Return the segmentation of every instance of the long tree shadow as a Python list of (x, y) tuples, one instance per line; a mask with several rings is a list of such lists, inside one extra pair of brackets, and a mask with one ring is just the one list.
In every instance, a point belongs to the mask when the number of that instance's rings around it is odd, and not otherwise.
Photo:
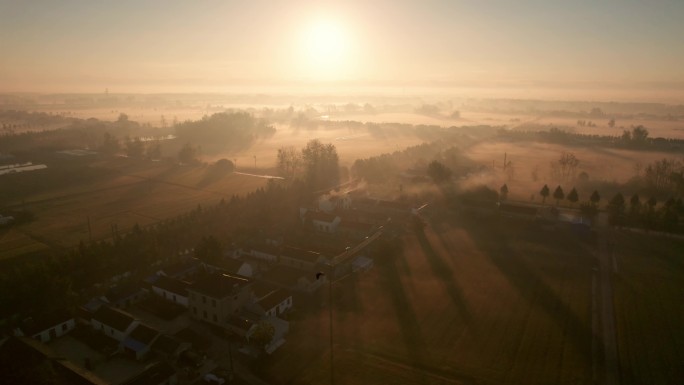
[[(410, 359), (414, 365), (421, 368), (426, 366), (425, 353), (425, 348), (419, 325), (418, 319), (401, 280), (401, 277), (394, 258), (378, 266), (381, 272), (382, 284), (392, 302), (402, 334), (402, 338)], [(430, 383), (422, 372), (418, 372), (420, 383)]]
[(498, 223), (492, 223), (488, 226), (468, 226), (467, 229), (478, 247), (487, 254), (490, 260), (501, 272), (513, 286), (517, 288), (519, 293), (532, 304), (539, 305), (562, 330), (564, 334), (569, 334), (571, 342), (590, 367), (592, 360), (591, 342), (593, 338), (597, 338), (589, 325), (582, 321), (568, 305), (533, 271), (525, 260), (511, 247), (505, 233), (498, 227)]
[(435, 276), (439, 278), (444, 286), (452, 302), (456, 307), (458, 311), (467, 325), (471, 327), (471, 315), (466, 302), (463, 297), (462, 289), (456, 285), (454, 274), (452, 269), (434, 249), (427, 237), (422, 226), (414, 226), (414, 232)]

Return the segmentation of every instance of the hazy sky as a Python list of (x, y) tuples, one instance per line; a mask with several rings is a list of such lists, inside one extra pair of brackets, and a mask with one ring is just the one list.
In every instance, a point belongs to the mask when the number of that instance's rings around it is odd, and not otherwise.
[(497, 86), (533, 85), (550, 86), (616, 85), (681, 88), (684, 81), (684, 0), (567, 0), (411, 1), (389, 0), (304, 1), (288, 0), (213, 1), (127, 0), (110, 1), (0, 0), (0, 91), (81, 91), (100, 92), (105, 89), (124, 91), (150, 91), (177, 87), (179, 91), (228, 86), (338, 84), (369, 86), (377, 85)]

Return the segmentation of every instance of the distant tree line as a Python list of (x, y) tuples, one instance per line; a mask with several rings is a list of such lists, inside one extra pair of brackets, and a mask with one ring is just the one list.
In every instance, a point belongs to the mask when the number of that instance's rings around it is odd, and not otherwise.
[(554, 127), (550, 130), (530, 131), (509, 130), (501, 129), (498, 132), (497, 137), (507, 141), (535, 141), (560, 144), (574, 146), (595, 146), (621, 148), (626, 148), (636, 150), (661, 151), (679, 152), (684, 151), (684, 139), (658, 138), (649, 137), (648, 129), (642, 126), (637, 126), (629, 130), (625, 130), (621, 136), (595, 135), (572, 133)]

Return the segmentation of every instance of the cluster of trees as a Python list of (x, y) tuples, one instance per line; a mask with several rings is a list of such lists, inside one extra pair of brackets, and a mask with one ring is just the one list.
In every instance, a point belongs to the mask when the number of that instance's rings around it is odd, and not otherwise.
[[(556, 200), (556, 204), (559, 205), (561, 200), (566, 199), (573, 205), (579, 201), (579, 194), (574, 186), (571, 191), (566, 195), (561, 186), (559, 184), (554, 191), (552, 197)], [(542, 202), (545, 203), (546, 199), (550, 196), (550, 191), (549, 186), (545, 184), (540, 191), (539, 194), (542, 198)], [(594, 191), (591, 196), (589, 200), (592, 203), (597, 205), (600, 200), (600, 196), (597, 191)], [(505, 192), (508, 192), (507, 187)]]
[(562, 181), (566, 181), (573, 180), (576, 176), (578, 166), (580, 162), (573, 153), (563, 152), (560, 158), (556, 161), (551, 162), (551, 175), (554, 179)]
[[(454, 170), (463, 168), (469, 163), (456, 146), (446, 146), (442, 140), (409, 147), (403, 150), (379, 155), (364, 159), (357, 159), (351, 169), (353, 175), (363, 179), (370, 183), (383, 183), (404, 169), (410, 169), (427, 173), (435, 182), (440, 183), (446, 179), (445, 175), (451, 176)], [(427, 159), (434, 159), (428, 163)]]
[(684, 194), (684, 163), (677, 160), (666, 158), (645, 166), (643, 178), (647, 188), (656, 193), (661, 194)]
[(337, 185), (340, 179), (339, 157), (337, 153), (336, 148), (332, 143), (324, 144), (319, 139), (314, 139), (309, 141), (305, 147), (300, 151), (291, 146), (287, 147), (282, 147), (278, 149), (276, 167), (280, 175), (292, 179), (297, 178), (302, 172), (304, 180), (310, 188), (314, 190), (331, 187)]
[(219, 151), (244, 149), (249, 147), (258, 139), (272, 136), (276, 130), (265, 119), (257, 118), (246, 112), (225, 112), (206, 116), (197, 121), (188, 121), (176, 124), (175, 129), (176, 135), (180, 140), (201, 146), (206, 149)]
[(144, 142), (138, 137), (132, 138), (127, 135), (122, 144), (115, 135), (105, 132), (103, 136), (103, 140), (99, 150), (102, 153), (106, 155), (114, 155), (120, 153), (122, 150), (129, 158), (137, 158), (160, 159), (162, 155), (160, 141), (154, 141)]
[[(606, 205), (606, 210), (610, 224), (620, 226), (625, 225), (653, 230), (658, 230), (674, 232), (679, 230), (679, 217), (684, 215), (684, 204), (681, 198), (668, 198), (658, 209), (656, 196), (651, 196), (647, 201), (643, 202), (638, 194), (633, 194), (628, 203), (621, 193), (617, 193)], [(550, 195), (555, 199), (558, 206), (561, 200), (566, 199), (573, 205), (579, 201), (579, 195), (574, 187), (566, 196), (560, 184), (552, 193), (548, 185), (544, 185), (539, 193), (542, 197), (543, 203)], [(594, 218), (599, 210), (600, 194), (595, 190), (586, 202), (580, 205), (581, 213), (590, 218)], [(500, 189), (502, 197), (508, 193), (508, 186), (504, 185)]]
[(622, 194), (618, 192), (610, 201), (607, 206), (607, 210), (609, 217), (609, 223), (613, 225), (622, 226), (640, 227), (645, 229), (672, 232), (679, 230), (679, 217), (684, 215), (684, 204), (681, 198), (676, 199), (670, 198), (657, 208), (658, 201), (653, 195), (643, 203), (638, 194), (633, 194), (628, 203)]

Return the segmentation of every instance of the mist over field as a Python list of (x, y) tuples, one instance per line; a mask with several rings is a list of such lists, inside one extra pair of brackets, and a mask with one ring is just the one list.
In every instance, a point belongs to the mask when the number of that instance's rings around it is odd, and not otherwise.
[(4, 52), (0, 77), (0, 379), (13, 384), (590, 384), (674, 384), (684, 379), (684, 263), (684, 78), (681, 70), (684, 5), (680, 1), (626, 2), (454, 1), (394, 2), (326, 1), (174, 2), (151, 0), (113, 4), (73, 1), (0, 2), (0, 42)]

